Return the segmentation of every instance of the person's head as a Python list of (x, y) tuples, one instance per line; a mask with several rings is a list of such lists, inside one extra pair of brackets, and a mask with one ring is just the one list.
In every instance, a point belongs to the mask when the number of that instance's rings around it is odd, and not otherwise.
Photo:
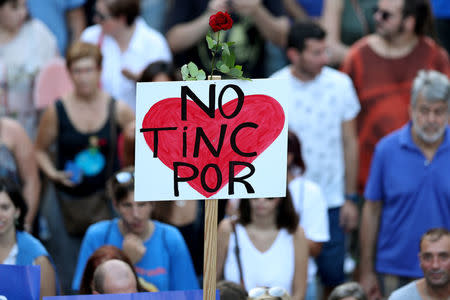
[(110, 34), (115, 32), (119, 28), (123, 26), (132, 26), (140, 13), (140, 0), (97, 0), (95, 10), (94, 19), (97, 23), (101, 25), (103, 30), (105, 34)]
[(333, 289), (332, 293), (329, 295), (328, 300), (364, 300), (368, 299), (362, 287), (356, 282), (349, 282), (340, 285)]
[(28, 15), (27, 7), (26, 4), (26, 0), (0, 0), (0, 27), (7, 31), (17, 33), (26, 20)]
[(301, 148), (301, 144), (300, 140), (297, 135), (293, 132), (292, 131), (288, 131), (288, 147), (287, 164), (288, 170), (298, 169), (302, 175), (306, 171), (306, 166), (303, 159)]
[(223, 300), (247, 300), (247, 294), (246, 290), (242, 287), (242, 285), (229, 281), (221, 280), (223, 281), (218, 282), (217, 285), (217, 289), (219, 290), (220, 294), (220, 299)]
[[(133, 267), (132, 263), (128, 257), (123, 251), (116, 247), (111, 245), (106, 245), (97, 249), (89, 258), (86, 264), (81, 281), (79, 293), (82, 294), (92, 294), (92, 288), (94, 273), (98, 266), (105, 261), (113, 259), (117, 259), (123, 261), (131, 267)], [(137, 276), (133, 268), (133, 272), (137, 281)]]
[(128, 264), (121, 260), (116, 259), (112, 259), (106, 261), (102, 263), (95, 269), (93, 277), (92, 292), (94, 294), (111, 294), (134, 293), (138, 292), (137, 281), (132, 268)]
[(433, 144), (439, 141), (443, 136), (449, 120), (450, 108), (450, 83), (447, 76), (436, 71), (430, 70), (431, 71), (420, 70), (413, 83), (411, 95), (410, 114), (413, 126), (413, 134), (423, 142), (427, 144)]
[(442, 288), (450, 285), (450, 231), (444, 228), (434, 228), (426, 232), (422, 237), (420, 243), (420, 251), (419, 255), (420, 265), (423, 271), (427, 285), (432, 288)]
[(24, 230), (24, 219), (28, 209), (25, 201), (22, 194), (20, 186), (18, 185), (12, 180), (6, 177), (0, 177), (0, 235), (2, 235), (13, 230)]
[(308, 79), (312, 79), (320, 73), (322, 69), (328, 62), (328, 56), (326, 52), (326, 40), (325, 42), (326, 33), (318, 24), (312, 21), (307, 21), (303, 22), (297, 22), (292, 25), (288, 34), (287, 55), (295, 72)]
[(73, 82), (75, 89), (78, 94), (88, 96), (98, 89), (101, 73), (102, 59), (102, 55), (99, 47), (93, 44), (82, 42), (76, 42), (68, 48), (66, 55), (66, 65)]
[(122, 223), (126, 231), (139, 235), (143, 234), (148, 228), (148, 223), (152, 210), (151, 202), (134, 202), (134, 168), (130, 167), (121, 170), (115, 174), (110, 180), (110, 189), (114, 207), (121, 219)]
[(280, 287), (270, 287), (272, 288), (264, 287), (258, 287), (251, 289), (248, 293), (249, 297), (247, 298), (250, 300), (290, 300), (291, 298), (287, 291), (284, 288)]
[(431, 9), (429, 0), (378, 0), (378, 8), (374, 15), (376, 26), (376, 32), (382, 37), (387, 40), (392, 41), (406, 33), (409, 34), (421, 35), (433, 33), (433, 27)]
[(294, 207), (291, 196), (288, 190), (286, 192), (286, 196), (281, 198), (268, 198), (246, 199), (241, 199), (239, 206), (239, 222), (244, 225), (252, 223), (252, 219), (257, 217), (260, 218), (270, 217), (275, 214), (277, 229), (286, 228), (290, 234), (296, 231), (299, 223), (299, 217)]
[(152, 63), (147, 66), (144, 70), (138, 82), (151, 82), (172, 81), (176, 81), (180, 79), (172, 64), (168, 62), (160, 60)]

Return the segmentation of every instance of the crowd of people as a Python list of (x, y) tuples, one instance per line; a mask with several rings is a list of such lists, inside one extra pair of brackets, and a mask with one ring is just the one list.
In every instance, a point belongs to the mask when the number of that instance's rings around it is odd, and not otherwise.
[[(204, 201), (134, 202), (134, 162), (136, 82), (180, 81), (180, 67), (190, 61), (207, 70), (212, 62), (205, 36), (209, 29), (209, 17), (220, 10), (230, 12), (234, 24), (221, 38), (234, 42), (235, 58), (248, 78), (283, 78), (289, 82), (287, 180), (286, 197), (278, 198), (220, 200), (216, 277), (222, 299), (357, 299), (450, 299), (450, 291), (450, 32), (450, 1), (444, 0), (67, 0), (0, 0), (0, 264), (41, 265), (41, 295), (127, 293), (198, 289), (202, 287), (203, 259)], [(51, 78), (43, 78), (61, 57), (65, 63)], [(41, 107), (36, 100), (43, 94), (59, 95)], [(70, 77), (70, 87), (51, 84), (64, 76)], [(50, 82), (44, 88), (36, 82)]]

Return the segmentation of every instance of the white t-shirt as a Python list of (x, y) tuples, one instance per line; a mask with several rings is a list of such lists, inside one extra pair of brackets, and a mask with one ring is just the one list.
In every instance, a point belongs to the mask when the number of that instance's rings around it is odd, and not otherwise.
[[(285, 288), (292, 295), (292, 286), (295, 270), (295, 255), (293, 235), (289, 233), (286, 229), (280, 229), (275, 240), (268, 250), (262, 253), (255, 247), (247, 233), (246, 229), (239, 223), (236, 226), (244, 282), (246, 290), (248, 291), (256, 287), (272, 287), (276, 286)], [(240, 284), (239, 270), (236, 257), (235, 248), (235, 239), (233, 231), (230, 235), (227, 255), (224, 266), (224, 279)]]
[[(307, 239), (316, 242), (327, 242), (329, 239), (329, 229), (327, 205), (320, 188), (317, 184), (301, 177), (297, 177), (290, 182), (288, 187), (296, 210), (300, 217), (300, 225), (303, 229)], [(314, 279), (317, 272), (317, 267), (314, 260), (310, 256), (308, 263), (308, 282), (312, 282)]]
[(354, 119), (360, 110), (360, 105), (351, 79), (346, 74), (325, 66), (313, 81), (303, 82), (292, 75), (290, 65), (270, 76), (274, 78), (288, 78), (291, 86), (290, 97), (288, 104), (288, 116), (289, 128), (299, 136), (302, 144), (302, 153), (307, 167), (304, 177), (319, 184), (327, 202), (328, 208), (340, 207), (344, 204), (345, 184), (345, 170), (342, 137), (342, 123)]
[(172, 59), (171, 52), (166, 40), (162, 34), (146, 25), (142, 19), (138, 18), (136, 21), (136, 29), (130, 41), (128, 49), (122, 53), (119, 46), (114, 38), (105, 34), (101, 40), (101, 25), (96, 25), (89, 27), (82, 33), (81, 40), (98, 45), (101, 44), (101, 51), (103, 56), (102, 71), (102, 87), (116, 99), (125, 101), (129, 106), (135, 110), (136, 106), (136, 83), (123, 75), (121, 70), (126, 69), (136, 74), (142, 71), (147, 65), (158, 60), (162, 60), (170, 62)]

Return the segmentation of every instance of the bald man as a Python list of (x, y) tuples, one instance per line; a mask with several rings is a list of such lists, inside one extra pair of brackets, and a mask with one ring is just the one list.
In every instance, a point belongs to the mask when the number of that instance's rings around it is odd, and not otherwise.
[(123, 261), (115, 259), (111, 259), (104, 262), (97, 267), (94, 273), (93, 280), (93, 285), (92, 289), (94, 294), (112, 294), (133, 293), (137, 293), (137, 283), (136, 278), (131, 268), (128, 264)]

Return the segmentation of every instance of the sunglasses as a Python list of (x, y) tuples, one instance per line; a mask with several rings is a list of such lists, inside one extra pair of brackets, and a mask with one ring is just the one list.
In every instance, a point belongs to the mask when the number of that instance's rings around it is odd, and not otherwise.
[(123, 171), (116, 173), (115, 178), (115, 180), (120, 184), (125, 184), (131, 182), (133, 179), (134, 181), (134, 172), (124, 171)]
[(383, 21), (387, 21), (389, 19), (393, 16), (393, 13), (390, 12), (377, 7), (375, 8), (374, 9), (374, 14), (379, 14), (381, 18)]
[(270, 288), (264, 287), (257, 287), (252, 289), (248, 292), (249, 299), (250, 298), (257, 298), (266, 295), (273, 297), (281, 297), (289, 293), (282, 287), (274, 287)]
[(99, 11), (96, 8), (94, 11), (94, 18), (96, 18), (99, 22), (103, 22), (107, 20), (108, 19), (112, 18), (112, 16), (110, 15), (104, 14)]

